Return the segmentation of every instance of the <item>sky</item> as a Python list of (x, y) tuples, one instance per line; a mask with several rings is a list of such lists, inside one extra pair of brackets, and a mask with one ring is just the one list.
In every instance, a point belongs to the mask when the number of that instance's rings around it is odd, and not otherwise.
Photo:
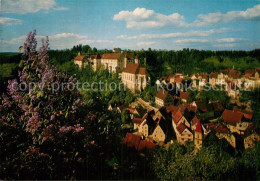
[(0, 52), (17, 52), (20, 45), (22, 45), (28, 32), (36, 29), (37, 33), (38, 44), (40, 44), (42, 38), (49, 37), (51, 49), (62, 49), (71, 48), (75, 45), (81, 44), (86, 45), (100, 49), (111, 49), (116, 48), (137, 50), (149, 48), (156, 49), (179, 50), (184, 48), (188, 48), (208, 50), (249, 50), (260, 48), (260, 0), (0, 0)]

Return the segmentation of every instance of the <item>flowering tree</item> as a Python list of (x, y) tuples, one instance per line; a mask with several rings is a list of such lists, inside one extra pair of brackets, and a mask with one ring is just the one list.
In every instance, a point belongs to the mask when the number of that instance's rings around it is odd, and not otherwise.
[[(95, 115), (91, 114), (82, 100), (79, 90), (73, 89), (70, 87), (76, 84), (76, 78), (59, 72), (53, 67), (50, 66), (47, 52), (49, 45), (48, 37), (42, 41), (42, 45), (37, 51), (36, 30), (29, 33), (24, 44), (24, 48), (22, 65), (23, 69), (19, 73), (19, 79), (9, 80), (6, 93), (2, 95), (0, 107), (0, 137), (1, 141), (0, 145), (1, 153), (1, 169), (0, 178), (21, 178), (25, 179), (54, 178), (58, 178), (69, 179), (77, 177), (75, 164), (84, 165), (82, 158), (83, 154), (89, 154), (90, 146), (93, 151), (96, 143), (91, 139), (91, 135), (86, 131), (90, 121), (95, 119)], [(57, 170), (64, 169), (66, 174), (59, 175)], [(59, 162), (59, 167), (55, 164)]]

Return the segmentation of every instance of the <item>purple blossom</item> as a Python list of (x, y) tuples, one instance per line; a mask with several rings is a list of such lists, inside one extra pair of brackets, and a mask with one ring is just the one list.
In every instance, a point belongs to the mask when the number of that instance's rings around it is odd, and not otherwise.
[(55, 120), (55, 115), (51, 115), (51, 116), (50, 120), (53, 121)]

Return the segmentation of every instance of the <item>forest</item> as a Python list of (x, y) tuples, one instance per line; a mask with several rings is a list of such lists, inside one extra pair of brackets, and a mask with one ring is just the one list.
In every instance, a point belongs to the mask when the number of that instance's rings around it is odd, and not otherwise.
[[(0, 132), (0, 179), (111, 179), (188, 180), (221, 180), (225, 179), (258, 180), (260, 176), (260, 144), (246, 151), (234, 150), (223, 140), (219, 140), (213, 135), (209, 135), (203, 143), (203, 147), (197, 155), (193, 154), (194, 147), (193, 143), (182, 146), (177, 143), (163, 147), (159, 146), (152, 150), (145, 150), (141, 152), (126, 147), (122, 142), (126, 133), (133, 128), (122, 128), (122, 124), (129, 119), (123, 120), (118, 112), (107, 110), (108, 105), (114, 102), (130, 103), (135, 100), (135, 96), (129, 91), (116, 90), (112, 91), (81, 91), (73, 90), (57, 91), (54, 96), (49, 89), (52, 81), (67, 82), (90, 82), (104, 80), (111, 82), (120, 82), (119, 78), (105, 70), (93, 71), (90, 66), (80, 70), (71, 60), (80, 52), (85, 53), (98, 53), (111, 52), (111, 50), (98, 50), (89, 46), (75, 46), (69, 50), (48, 50), (48, 41), (42, 46), (41, 51), (34, 51), (35, 33), (33, 32), (28, 35), (32, 41), (26, 42), (26, 47), (23, 53), (1, 53), (0, 70), (1, 77)], [(185, 49), (180, 51), (149, 50), (127, 51), (139, 56), (142, 65), (146, 67), (152, 78), (152, 82), (164, 75), (176, 72), (191, 73), (199, 71), (208, 72), (234, 67), (242, 71), (251, 68), (260, 67), (260, 50), (244, 51), (206, 51)], [(34, 81), (42, 85), (42, 89), (38, 88), (31, 92), (12, 90), (9, 85), (15, 81), (20, 82)], [(144, 95), (150, 100), (154, 91), (151, 84), (149, 92)]]

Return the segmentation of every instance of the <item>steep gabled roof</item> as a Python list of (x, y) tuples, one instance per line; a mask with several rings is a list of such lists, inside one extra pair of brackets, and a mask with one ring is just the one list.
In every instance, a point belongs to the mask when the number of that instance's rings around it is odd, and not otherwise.
[(146, 149), (150, 149), (154, 148), (155, 144), (153, 142), (145, 140), (141, 140), (138, 147), (138, 151), (140, 151), (146, 148)]
[(168, 92), (169, 91), (166, 91), (162, 89), (158, 91), (156, 95), (156, 97), (160, 99), (165, 100), (166, 96), (167, 98)]
[(241, 122), (243, 115), (242, 113), (232, 111), (232, 110), (225, 109), (222, 115), (222, 117), (226, 123), (233, 124), (233, 125), (237, 123)]
[(177, 82), (181, 83), (183, 80), (183, 78), (177, 77), (175, 80), (175, 82)]
[(225, 133), (225, 134), (229, 133), (229, 129), (225, 126), (222, 124), (221, 123), (217, 124), (217, 126), (215, 128), (216, 133)]
[(187, 99), (189, 96), (189, 92), (180, 92), (180, 98), (185, 99)]
[(200, 121), (197, 117), (196, 115), (192, 120), (192, 125), (194, 126), (195, 125)]
[(89, 57), (87, 56), (89, 55), (77, 55), (74, 59), (74, 60), (81, 61), (85, 58)]
[(135, 147), (135, 149), (138, 149), (139, 143), (141, 139), (141, 137), (142, 136), (131, 133), (128, 132), (125, 137), (124, 141), (124, 145), (125, 144), (129, 147)]
[(125, 109), (126, 109), (130, 108), (128, 104), (123, 104), (119, 106), (118, 107), (120, 111), (123, 111)]
[(247, 119), (251, 120), (253, 116), (253, 112), (248, 111), (239, 109), (236, 107), (234, 107), (233, 110), (235, 112), (242, 113), (246, 119)]
[(186, 128), (186, 126), (182, 123), (180, 123), (176, 128), (179, 133), (182, 134), (183, 132)]
[(148, 74), (145, 68), (140, 66), (140, 64), (130, 63), (128, 64), (127, 64), (123, 71), (123, 72), (127, 73), (136, 74), (144, 75), (148, 75)]
[(211, 72), (209, 76), (209, 78), (217, 78), (218, 74), (217, 72)]
[(176, 125), (183, 116), (181, 112), (180, 111), (179, 109), (175, 114), (174, 114), (172, 119), (173, 119), (175, 123)]
[(134, 118), (133, 122), (136, 124), (140, 125), (144, 120), (144, 118)]

